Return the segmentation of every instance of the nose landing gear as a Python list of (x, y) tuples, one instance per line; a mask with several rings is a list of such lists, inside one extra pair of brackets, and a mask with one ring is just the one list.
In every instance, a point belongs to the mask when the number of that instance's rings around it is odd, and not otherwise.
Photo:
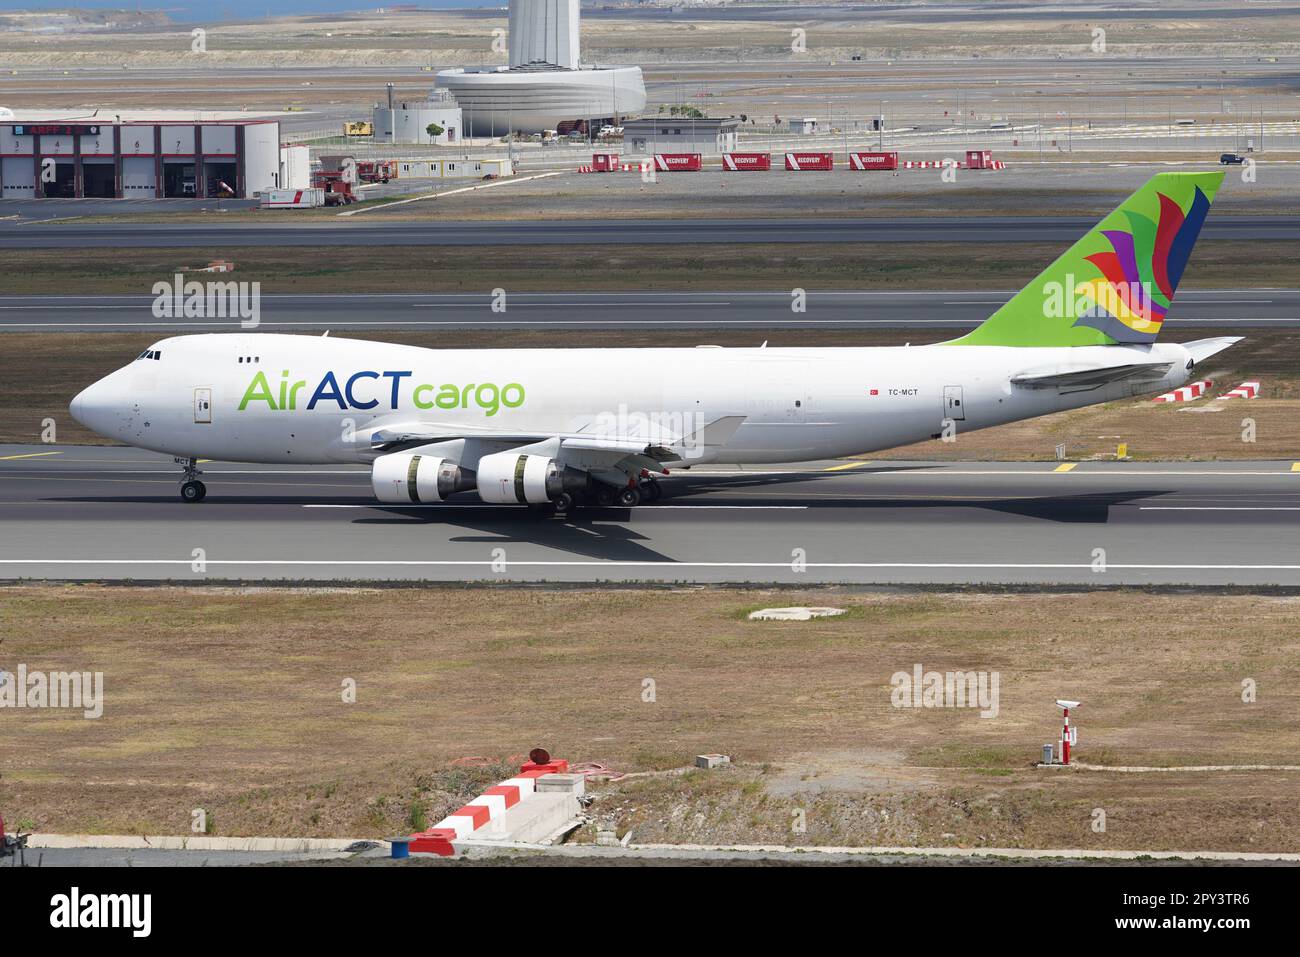
[(193, 458), (184, 459), (176, 458), (177, 462), (183, 465), (183, 471), (182, 482), (180, 486), (180, 498), (187, 503), (199, 503), (206, 497), (206, 485), (196, 477), (202, 473), (197, 467), (197, 459)]

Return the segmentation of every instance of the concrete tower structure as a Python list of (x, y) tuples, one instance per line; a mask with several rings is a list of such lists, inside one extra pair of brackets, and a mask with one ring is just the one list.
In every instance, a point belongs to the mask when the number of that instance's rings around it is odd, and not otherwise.
[(541, 64), (548, 64), (568, 69), (577, 69), (580, 64), (579, 34), (580, 0), (511, 0), (508, 17), (509, 63), (511, 68)]
[(510, 0), (508, 19), (508, 66), (479, 69), (449, 69), (437, 73), (437, 88), (451, 94), (462, 109), (466, 131), (475, 136), (501, 136), (512, 130), (527, 133), (559, 128), (566, 123), (598, 124), (637, 114), (645, 109), (646, 95), (641, 69), (635, 66), (585, 67), (580, 60), (579, 21), (580, 0)]

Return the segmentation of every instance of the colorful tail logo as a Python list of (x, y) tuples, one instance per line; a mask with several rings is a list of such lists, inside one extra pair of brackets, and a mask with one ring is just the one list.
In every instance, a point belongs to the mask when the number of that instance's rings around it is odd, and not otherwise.
[(1158, 334), (1210, 206), (1210, 199), (1196, 186), (1187, 210), (1166, 194), (1157, 191), (1159, 203), (1159, 223), (1133, 210), (1122, 210), (1130, 223), (1130, 230), (1104, 229), (1100, 231), (1112, 247), (1110, 251), (1095, 253), (1084, 258), (1101, 272), (1101, 277), (1079, 283), (1074, 291), (1077, 296), (1091, 300), (1095, 308), (1083, 310), (1075, 325), (1090, 326), (1121, 342), (1150, 341)]
[(1222, 171), (1205, 172), (1165, 172), (1156, 174), (1053, 262), (984, 323), (952, 344), (1039, 347), (1104, 345), (1118, 343), (1144, 344), (1154, 341), (1165, 320), (1199, 234), (1224, 176)]

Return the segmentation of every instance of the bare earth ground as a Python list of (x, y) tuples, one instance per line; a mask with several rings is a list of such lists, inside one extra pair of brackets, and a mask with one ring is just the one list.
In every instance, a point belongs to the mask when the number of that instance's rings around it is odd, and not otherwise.
[[(1300, 454), (1300, 382), (1300, 330), (1229, 330), (1202, 328), (1165, 333), (1169, 341), (1242, 333), (1247, 339), (1214, 359), (1203, 372), (1217, 383), (1209, 395), (1216, 396), (1249, 378), (1262, 381), (1262, 398), (1165, 405), (1143, 400), (1128, 400), (965, 434), (952, 443), (934, 441), (874, 454), (870, 458), (976, 459), (997, 460), (1053, 458), (1056, 444), (1065, 442), (1070, 458), (1114, 455), (1118, 442), (1128, 442), (1130, 456), (1140, 459), (1286, 459)], [(56, 419), (59, 442), (103, 444), (107, 441), (83, 428), (68, 417), (68, 401), (83, 387), (122, 365), (158, 339), (156, 334), (101, 333), (51, 336), (23, 333), (0, 336), (0, 434), (0, 442), (38, 442), (47, 416)], [(917, 344), (951, 337), (951, 333), (911, 330), (846, 331), (727, 331), (449, 331), (433, 333), (342, 333), (351, 338), (372, 339), (437, 348), (492, 348), (506, 341), (513, 347), (635, 346), (689, 346), (705, 343), (751, 347), (766, 338), (771, 346), (857, 346)], [(1246, 417), (1255, 420), (1255, 442), (1242, 441)]]
[[(960, 22), (916, 23), (876, 11), (846, 10), (841, 14), (806, 14), (793, 6), (783, 21), (757, 22), (729, 19), (725, 13), (712, 20), (675, 20), (666, 12), (659, 18), (585, 16), (582, 24), (584, 56), (598, 62), (631, 59), (647, 63), (669, 59), (744, 62), (750, 59), (846, 59), (855, 52), (871, 59), (924, 57), (1039, 56), (1075, 59), (1090, 52), (1093, 26), (1106, 28), (1108, 52), (1125, 57), (1161, 55), (1285, 55), (1300, 50), (1300, 31), (1295, 16), (1263, 6), (1251, 18), (1222, 18), (1198, 11), (1195, 4), (1179, 4), (1177, 13), (1155, 6), (1147, 19), (1115, 19), (1084, 4), (1064, 5), (1057, 20), (1005, 13)], [(425, 66), (432, 60), (470, 65), (501, 63), (505, 57), (492, 51), (493, 30), (506, 27), (505, 15), (446, 11), (393, 11), (382, 16), (371, 13), (276, 18), (272, 21), (203, 24), (208, 31), (206, 53), (191, 52), (190, 24), (158, 25), (121, 36), (107, 32), (60, 35), (9, 33), (0, 46), (9, 61), (22, 66), (238, 66), (303, 65), (352, 67), (384, 62), (397, 66)], [(806, 53), (792, 53), (791, 28), (802, 25), (806, 30)]]
[[(1296, 745), (1296, 598), (1250, 594), (1172, 595), (1132, 591), (1020, 594), (725, 590), (331, 589), (122, 588), (47, 586), (0, 590), (3, 665), (105, 672), (105, 708), (97, 721), (66, 711), (13, 710), (0, 743), (0, 803), (10, 818), (47, 832), (185, 833), (194, 807), (208, 810), (216, 834), (388, 836), (436, 819), (509, 769), (506, 760), (539, 744), (572, 761), (595, 760), (627, 772), (672, 771), (702, 752), (728, 752), (737, 764), (726, 772), (647, 775), (600, 788), (593, 816), (643, 840), (1295, 851), (1300, 845), (1294, 772), (1170, 772), (1148, 775), (1032, 769), (1060, 722), (1052, 699), (1066, 694), (1081, 699), (1079, 759), (1095, 764), (1172, 766), (1293, 762)], [(983, 720), (972, 710), (892, 708), (890, 676), (920, 663), (925, 669), (998, 671), (999, 714)], [(831, 604), (850, 608), (849, 616), (804, 624), (748, 622), (747, 610), (774, 604)], [(1242, 703), (1245, 678), (1257, 681), (1258, 702)], [(344, 679), (356, 680), (356, 703), (341, 700)], [(1105, 833), (1090, 829), (1096, 807), (1106, 812)], [(797, 809), (807, 816), (806, 834), (790, 829)]]

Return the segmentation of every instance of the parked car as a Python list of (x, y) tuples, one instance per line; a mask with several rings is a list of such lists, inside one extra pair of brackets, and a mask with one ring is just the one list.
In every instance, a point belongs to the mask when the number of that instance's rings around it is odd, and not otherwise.
[(1222, 153), (1219, 159), (1220, 164), (1225, 165), (1239, 165), (1245, 163), (1245, 158), (1239, 154), (1233, 153)]

